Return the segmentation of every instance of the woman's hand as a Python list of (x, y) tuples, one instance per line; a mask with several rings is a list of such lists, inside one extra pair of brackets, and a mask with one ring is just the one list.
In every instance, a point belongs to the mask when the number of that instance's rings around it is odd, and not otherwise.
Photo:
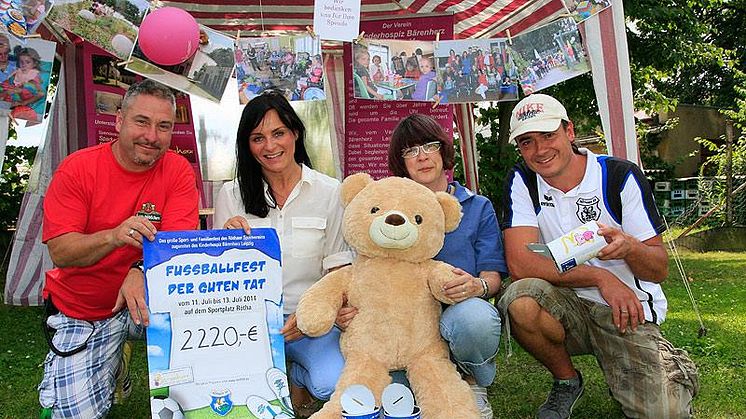
[(250, 234), (251, 228), (248, 221), (244, 217), (240, 216), (234, 216), (226, 221), (223, 227), (225, 229), (243, 229), (246, 235)]
[(474, 277), (467, 272), (459, 268), (454, 268), (452, 272), (458, 276), (457, 278), (446, 282), (443, 286), (445, 296), (458, 303), (472, 297), (481, 297), (484, 290), (480, 280)]
[(283, 335), (286, 342), (294, 341), (301, 338), (305, 336), (298, 328), (295, 313), (291, 313), (288, 317), (286, 322), (282, 329), (280, 330)]
[(355, 317), (358, 311), (357, 308), (348, 305), (346, 296), (344, 296), (342, 306), (339, 310), (336, 318), (335, 323), (339, 328), (340, 330), (345, 331), (354, 317)]

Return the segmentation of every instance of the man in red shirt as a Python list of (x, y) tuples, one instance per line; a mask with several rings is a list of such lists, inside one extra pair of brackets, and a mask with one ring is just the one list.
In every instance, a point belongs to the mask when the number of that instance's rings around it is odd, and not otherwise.
[(54, 417), (74, 417), (97, 418), (106, 416), (111, 405), (124, 342), (128, 336), (140, 336), (149, 322), (145, 301), (142, 265), (142, 240), (154, 240), (156, 231), (194, 229), (198, 223), (198, 194), (192, 168), (184, 158), (169, 150), (175, 116), (175, 99), (169, 88), (151, 80), (145, 80), (131, 86), (125, 95), (116, 122), (118, 140), (81, 150), (67, 157), (54, 174), (44, 201), (43, 237), (56, 268), (47, 272), (44, 293), (48, 313), (47, 330), (55, 332), (48, 340), (50, 351), (44, 363), (44, 376), (39, 388), (41, 406)]

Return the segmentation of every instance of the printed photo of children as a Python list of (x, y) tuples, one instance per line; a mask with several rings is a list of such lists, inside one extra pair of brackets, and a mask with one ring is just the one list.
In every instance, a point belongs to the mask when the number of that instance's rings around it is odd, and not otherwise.
[(518, 69), (507, 47), (505, 39), (476, 39), (472, 40), (440, 41), (435, 51), (438, 93), (442, 103), (457, 103), (487, 101), (513, 101), (518, 99), (518, 88), (517, 83)]
[(323, 68), (320, 39), (309, 36), (289, 36), (283, 37), (243, 38), (238, 41), (235, 48), (236, 72), (240, 103), (244, 104), (267, 89), (283, 91), (288, 100), (293, 101), (326, 99), (326, 94), (324, 89)]
[(394, 100), (433, 101), (437, 90), (432, 42), (370, 39), (366, 39), (353, 45), (353, 73), (354, 97), (363, 99)]
[(28, 40), (24, 46), (14, 39), (10, 40), (6, 34), (0, 33), (0, 106), (6, 107), (11, 110), (10, 114), (13, 118), (36, 122), (40, 122), (43, 118), (46, 106), (46, 98), (55, 50), (56, 43), (36, 39)]
[(563, 18), (531, 31), (522, 33), (513, 37), (513, 43), (509, 46), (518, 69), (521, 87), (525, 95), (533, 93), (590, 71), (590, 67), (581, 40), (577, 25), (573, 18)]

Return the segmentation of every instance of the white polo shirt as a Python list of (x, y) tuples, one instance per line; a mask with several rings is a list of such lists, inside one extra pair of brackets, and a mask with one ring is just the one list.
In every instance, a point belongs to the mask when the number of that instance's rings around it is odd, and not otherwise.
[[(586, 149), (580, 149), (581, 153), (587, 155), (587, 162), (584, 176), (580, 184), (566, 193), (551, 186), (540, 176), (530, 170), (515, 168), (509, 173), (504, 214), (501, 224), (502, 229), (521, 226), (538, 227), (543, 244), (549, 242), (585, 223), (594, 220), (620, 229), (641, 241), (651, 238), (665, 231), (665, 225), (656, 208), (648, 181), (637, 166), (626, 161), (595, 154)], [(659, 284), (647, 281), (643, 278), (636, 278), (624, 260), (600, 260), (595, 258), (585, 263), (610, 271), (635, 292), (644, 308), (646, 320), (659, 324), (664, 321), (667, 309), (667, 300)], [(603, 304), (608, 305), (596, 287), (573, 288), (579, 297)], [(535, 206), (528, 189), (533, 183), (538, 190), (538, 205)], [(621, 197), (621, 214), (611, 201)], [(621, 183), (621, 190), (613, 191), (612, 183)], [(610, 182), (611, 176), (618, 182)], [(614, 193), (620, 197), (610, 197)]]
[[(216, 199), (214, 221), (215, 228), (221, 228), (229, 218), (238, 215), (244, 216), (252, 227), (268, 227), (275, 228), (280, 240), (283, 277), (283, 301), (285, 314), (293, 313), (303, 292), (322, 277), (329, 269), (351, 263), (354, 255), (345, 241), (342, 233), (343, 211), (341, 202), (339, 181), (302, 165), (302, 178), (291, 192), (283, 208), (270, 208), (268, 217), (262, 218), (246, 213), (241, 197), (238, 182), (234, 180), (224, 184)], [(269, 186), (265, 183), (265, 194)]]

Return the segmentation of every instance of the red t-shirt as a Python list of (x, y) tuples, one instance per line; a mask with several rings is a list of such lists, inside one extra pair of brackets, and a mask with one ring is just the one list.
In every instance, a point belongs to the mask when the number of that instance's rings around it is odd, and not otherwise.
[[(116, 227), (129, 217), (139, 213), (150, 219), (158, 231), (195, 229), (198, 224), (198, 195), (194, 173), (187, 160), (170, 150), (150, 169), (140, 173), (126, 171), (116, 160), (111, 149), (112, 142), (81, 150), (67, 157), (60, 165), (53, 177), (44, 200), (43, 242), (70, 232), (89, 234)], [(142, 250), (126, 245), (115, 250), (91, 266), (59, 268), (47, 272), (44, 293), (45, 298), (51, 295), (55, 306), (68, 317), (93, 321), (111, 317), (119, 289), (132, 263), (142, 257)]]

